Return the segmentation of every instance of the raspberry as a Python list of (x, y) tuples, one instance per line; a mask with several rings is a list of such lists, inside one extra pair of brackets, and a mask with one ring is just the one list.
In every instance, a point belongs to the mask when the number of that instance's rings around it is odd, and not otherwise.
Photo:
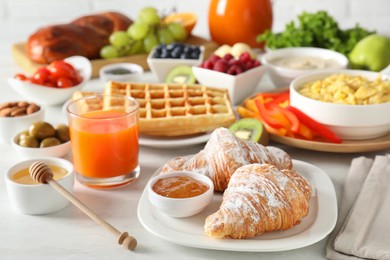
[(261, 65), (260, 61), (259, 60), (255, 60), (254, 63), (253, 67), (256, 67)]
[(214, 65), (214, 63), (209, 60), (208, 60), (204, 62), (203, 62), (201, 66), (203, 68), (212, 70)]
[(244, 52), (240, 55), (239, 60), (240, 60), (244, 62), (247, 62), (253, 59), (251, 57), (249, 53), (249, 52)]
[(214, 65), (213, 68), (213, 70), (225, 73), (226, 72), (228, 68), (228, 64), (225, 62), (227, 61), (225, 61), (221, 59), (222, 60), (217, 60)]
[(235, 69), (236, 71), (236, 75), (237, 75), (245, 71), (246, 70), (241, 67), (237, 66)]
[(235, 58), (234, 57), (232, 54), (228, 53), (224, 55), (223, 58), (225, 61), (229, 61)]
[(241, 61), (236, 59), (232, 59), (228, 61), (228, 63), (229, 67), (233, 65), (237, 65), (241, 66)]
[(242, 73), (244, 71), (243, 68), (237, 65), (232, 65), (227, 71), (228, 74), (232, 75), (236, 75)]
[(248, 70), (254, 67), (254, 60), (250, 60), (246, 62), (244, 67), (246, 71), (247, 70)]
[(208, 60), (212, 62), (213, 63), (214, 63), (222, 58), (220, 58), (220, 57), (214, 54), (212, 54), (209, 58)]

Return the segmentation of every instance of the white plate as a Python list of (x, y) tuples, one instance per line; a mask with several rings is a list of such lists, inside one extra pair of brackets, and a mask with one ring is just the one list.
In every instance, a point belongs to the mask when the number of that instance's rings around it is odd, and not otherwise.
[(197, 135), (193, 135), (180, 137), (161, 137), (151, 136), (141, 135), (139, 139), (139, 144), (143, 146), (146, 146), (158, 148), (174, 148), (187, 146), (204, 143), (208, 141), (210, 137), (211, 133), (209, 132), (201, 134)]
[(295, 169), (309, 180), (314, 190), (310, 203), (310, 210), (308, 216), (302, 219), (301, 223), (290, 229), (285, 231), (270, 232), (256, 237), (252, 239), (244, 239), (240, 240), (230, 239), (216, 239), (208, 237), (204, 234), (204, 221), (207, 216), (218, 210), (222, 198), (221, 194), (214, 195), (213, 201), (206, 210), (192, 217), (179, 219), (169, 217), (158, 211), (149, 203), (147, 196), (147, 189), (144, 190), (138, 205), (138, 217), (142, 225), (151, 233), (165, 240), (181, 245), (191, 247), (208, 249), (234, 251), (257, 252), (265, 252), (289, 250), (304, 247), (310, 245), (319, 241), (328, 235), (333, 229), (336, 223), (337, 217), (337, 201), (335, 191), (332, 182), (326, 173), (314, 165), (293, 159), (294, 170)]

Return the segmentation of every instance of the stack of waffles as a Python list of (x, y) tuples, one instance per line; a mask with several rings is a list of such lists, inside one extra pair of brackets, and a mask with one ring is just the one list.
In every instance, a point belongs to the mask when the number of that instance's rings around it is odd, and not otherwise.
[[(140, 103), (140, 132), (145, 135), (162, 136), (179, 136), (207, 132), (219, 127), (226, 127), (232, 124), (235, 120), (235, 116), (227, 90), (197, 85), (165, 84), (117, 83), (119, 82), (108, 82), (104, 89), (105, 94), (119, 94), (133, 97)], [(93, 94), (89, 92), (75, 92), (72, 99), (76, 99)], [(118, 105), (105, 103), (104, 106), (107, 108)]]

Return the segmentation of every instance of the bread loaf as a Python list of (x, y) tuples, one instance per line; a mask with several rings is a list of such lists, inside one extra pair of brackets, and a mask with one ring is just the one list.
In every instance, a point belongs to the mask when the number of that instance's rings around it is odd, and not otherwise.
[(109, 43), (109, 37), (114, 31), (125, 30), (132, 24), (132, 20), (124, 15), (116, 12), (107, 12), (99, 14), (84, 16), (77, 19), (67, 24), (61, 24), (53, 25), (41, 28), (29, 37), (27, 42), (26, 49), (27, 55), (32, 61), (43, 64), (47, 64), (55, 60), (63, 59), (70, 56), (79, 55), (92, 59), (99, 58), (99, 53), (101, 48)]

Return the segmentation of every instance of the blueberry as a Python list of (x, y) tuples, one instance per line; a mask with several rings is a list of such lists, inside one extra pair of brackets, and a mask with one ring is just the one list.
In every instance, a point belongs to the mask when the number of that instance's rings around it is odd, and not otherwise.
[(183, 53), (180, 48), (174, 48), (171, 53), (172, 58), (178, 59), (178, 57), (179, 59), (182, 53)]
[(192, 52), (190, 55), (192, 59), (198, 59), (199, 58), (199, 54), (195, 53), (197, 52)]
[(192, 51), (192, 50), (191, 46), (188, 45), (184, 46), (183, 51), (183, 52), (187, 53), (191, 53)]
[(199, 46), (193, 46), (192, 51), (194, 53), (199, 57), (199, 56), (201, 52), (201, 50)]
[(184, 47), (180, 45), (179, 45), (177, 46), (172, 50), (182, 53), (184, 48)]
[(160, 53), (156, 51), (155, 51), (152, 56), (152, 58), (160, 58), (161, 54), (162, 53)]
[(165, 44), (160, 44), (158, 45), (157, 45), (155, 49), (156, 51), (160, 51), (165, 48)]
[(191, 59), (191, 58), (190, 54), (186, 53), (183, 52), (180, 57), (182, 59)]
[(167, 48), (163, 48), (165, 49), (162, 49), (161, 53), (160, 58), (165, 58), (163, 59), (167, 58), (170, 58), (171, 56), (171, 55)]
[(172, 51), (175, 47), (175, 44), (174, 43), (166, 45), (166, 47), (165, 47), (168, 51)]

